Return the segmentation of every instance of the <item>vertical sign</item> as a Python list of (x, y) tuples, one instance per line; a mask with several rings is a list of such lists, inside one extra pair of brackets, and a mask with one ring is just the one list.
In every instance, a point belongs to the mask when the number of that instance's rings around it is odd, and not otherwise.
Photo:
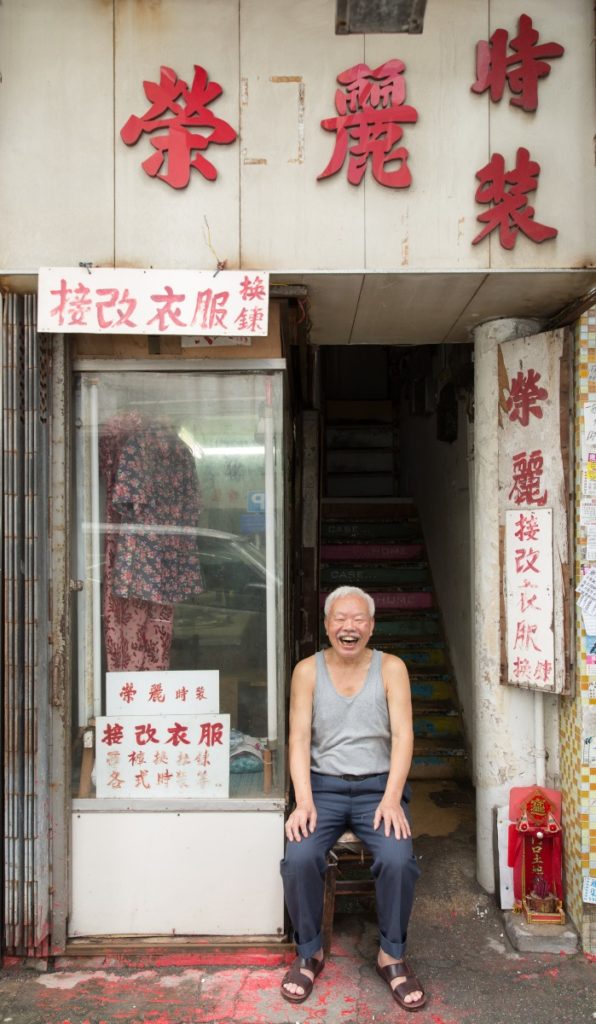
[(499, 518), (505, 539), (505, 549), (502, 563), (506, 645), (503, 651), (507, 662), (502, 681), (517, 686), (561, 693), (567, 689), (565, 633), (569, 584), (567, 513), (566, 504), (567, 494), (561, 440), (566, 434), (561, 422), (568, 416), (567, 407), (561, 408), (561, 388), (564, 332), (559, 330), (508, 341), (498, 347)]
[(536, 509), (524, 511), (506, 510), (505, 521), (506, 618), (508, 683), (552, 691), (554, 687), (553, 575), (552, 566), (552, 509)]

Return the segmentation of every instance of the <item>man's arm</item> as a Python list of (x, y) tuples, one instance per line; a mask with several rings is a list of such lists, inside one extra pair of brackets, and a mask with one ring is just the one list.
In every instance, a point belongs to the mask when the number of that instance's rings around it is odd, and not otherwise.
[(286, 822), (286, 836), (291, 841), (300, 841), (302, 837), (312, 833), (316, 826), (316, 809), (313, 801), (310, 780), (312, 708), (316, 674), (315, 657), (310, 657), (298, 663), (292, 675), (290, 701), (289, 732), (289, 767), (296, 798), (296, 806)]
[(406, 666), (402, 660), (392, 655), (384, 654), (382, 662), (382, 675), (387, 698), (391, 733), (391, 758), (389, 775), (384, 795), (376, 811), (373, 825), (376, 830), (383, 822), (386, 836), (390, 835), (393, 827), (396, 838), (407, 838), (411, 833), (409, 822), (401, 806), (401, 799), (411, 764), (413, 752), (413, 723), (411, 697), (409, 678)]

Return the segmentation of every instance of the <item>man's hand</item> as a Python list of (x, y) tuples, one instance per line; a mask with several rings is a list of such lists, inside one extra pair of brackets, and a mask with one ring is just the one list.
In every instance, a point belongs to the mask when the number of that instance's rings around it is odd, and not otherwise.
[(392, 827), (397, 839), (410, 837), (411, 833), (410, 825), (407, 818), (399, 801), (384, 797), (378, 806), (375, 813), (373, 826), (376, 831), (383, 821), (385, 834), (389, 838)]
[(317, 815), (316, 808), (313, 802), (298, 804), (289, 817), (285, 827), (286, 835), (289, 841), (295, 841), (300, 842), (302, 837), (306, 837), (310, 833), (314, 832), (316, 825)]

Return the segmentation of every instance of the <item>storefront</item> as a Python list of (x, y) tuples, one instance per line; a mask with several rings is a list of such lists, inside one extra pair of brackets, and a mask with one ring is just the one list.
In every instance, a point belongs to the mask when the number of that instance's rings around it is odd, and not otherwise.
[[(336, 33), (334, 0), (250, 0), (27, 4), (5, 0), (0, 17), (3, 110), (0, 233), (4, 389), (4, 638), (5, 950), (42, 956), (94, 938), (159, 936), (280, 942), (287, 938), (279, 872), (287, 787), (285, 744), (287, 685), (292, 662), (312, 651), (318, 633), (319, 457), (324, 408), (317, 354), (322, 346), (474, 346), (475, 393), (467, 392), (467, 448), (458, 448), (466, 502), (435, 487), (445, 455), (433, 442), (424, 379), (410, 424), (411, 478), (429, 503), (431, 529), (456, 535), (470, 574), (463, 580), (456, 547), (436, 542), (436, 566), (452, 649), (462, 651), (459, 679), (479, 800), (478, 878), (494, 891), (492, 815), (511, 785), (533, 778), (537, 738), (544, 737), (546, 783), (565, 787), (565, 799), (584, 816), (583, 846), (594, 832), (582, 791), (592, 778), (577, 737), (582, 713), (570, 651), (570, 549), (566, 554), (567, 583), (557, 574), (556, 671), (545, 675), (543, 733), (525, 679), (508, 679), (504, 666), (503, 515), (521, 492), (499, 471), (502, 401), (516, 375), (539, 372), (549, 393), (549, 332), (575, 327), (593, 301), (592, 10), (587, 0), (575, 0), (563, 18), (557, 0), (427, 2), (423, 31)], [(566, 852), (576, 926), (594, 918), (581, 886), (595, 871), (571, 823)], [(566, 475), (526, 496), (524, 508), (569, 485), (574, 470), (559, 416)], [(551, 385), (568, 401), (572, 343), (568, 336)], [(44, 179), (23, 111), (24, 99), (43, 125)], [(520, 341), (524, 368), (500, 365), (504, 346)], [(568, 494), (556, 492), (560, 524), (574, 520)], [(445, 385), (447, 359), (437, 359), (432, 385)], [(532, 451), (540, 447), (539, 416), (532, 414)], [(58, 64), (65, 73), (51, 93), (46, 84)], [(222, 295), (242, 300), (228, 316)]]

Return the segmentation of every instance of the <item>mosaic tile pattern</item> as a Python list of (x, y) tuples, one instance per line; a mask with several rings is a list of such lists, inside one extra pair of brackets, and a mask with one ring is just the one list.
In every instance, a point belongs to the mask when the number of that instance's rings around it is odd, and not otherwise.
[[(586, 713), (590, 707), (596, 708), (596, 672), (590, 673), (586, 655), (586, 635), (579, 612), (576, 619), (576, 696), (561, 701), (561, 773), (565, 828), (566, 902), (567, 910), (582, 935), (585, 952), (595, 953), (593, 923), (596, 907), (582, 902), (582, 888), (585, 878), (596, 878), (596, 764), (589, 764), (584, 744), (584, 722)], [(586, 563), (586, 528), (580, 524), (579, 510), (582, 493), (582, 438), (584, 426), (584, 407), (589, 402), (596, 402), (596, 307), (582, 316), (575, 330), (575, 445), (576, 461), (575, 494), (576, 500), (575, 523), (576, 531), (575, 578), (577, 582)]]

